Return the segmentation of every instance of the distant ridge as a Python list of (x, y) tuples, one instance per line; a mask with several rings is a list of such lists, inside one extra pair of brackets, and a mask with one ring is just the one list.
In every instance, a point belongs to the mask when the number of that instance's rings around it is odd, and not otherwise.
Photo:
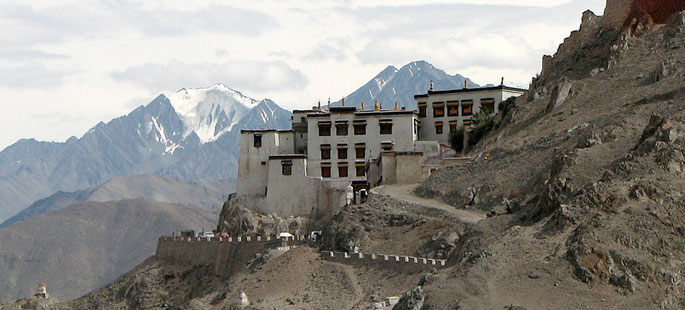
[[(435, 90), (460, 89), (464, 87), (464, 81), (468, 81), (469, 87), (481, 87), (469, 79), (458, 74), (450, 75), (441, 70), (436, 68), (426, 61), (414, 61), (398, 69), (393, 66), (388, 66), (372, 79), (361, 87), (346, 97), (346, 104), (359, 107), (363, 101), (366, 105), (366, 109), (372, 109), (375, 101), (378, 101), (385, 108), (393, 108), (396, 101), (399, 107), (404, 107), (408, 109), (416, 109), (416, 103), (412, 96), (421, 93), (425, 93), (428, 89), (430, 82), (433, 81)], [(342, 101), (336, 101), (333, 105), (340, 105)]]

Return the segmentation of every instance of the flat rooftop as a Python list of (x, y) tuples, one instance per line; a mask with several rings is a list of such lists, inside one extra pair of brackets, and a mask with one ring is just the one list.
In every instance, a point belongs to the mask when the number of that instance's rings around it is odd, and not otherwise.
[(525, 92), (529, 90), (525, 89), (506, 86), (504, 85), (501, 85), (492, 87), (470, 88), (456, 89), (450, 90), (446, 90), (428, 91), (427, 94), (419, 94), (414, 96), (415, 99), (422, 98), (426, 98), (430, 95), (444, 94), (448, 94), (476, 92), (490, 91), (497, 90), (505, 90), (519, 92)]

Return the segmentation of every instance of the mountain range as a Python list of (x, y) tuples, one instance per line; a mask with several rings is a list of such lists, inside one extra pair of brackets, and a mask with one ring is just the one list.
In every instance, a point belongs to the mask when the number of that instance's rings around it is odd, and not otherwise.
[(230, 192), (235, 191), (235, 182), (230, 180), (214, 183), (194, 183), (153, 175), (135, 175), (131, 176), (116, 177), (100, 185), (74, 192), (64, 192), (60, 191), (48, 197), (36, 201), (28, 207), (0, 224), (0, 229), (27, 220), (31, 217), (41, 214), (62, 209), (70, 205), (87, 201), (103, 202), (142, 198), (160, 202), (175, 203), (197, 207), (217, 215)]
[[(404, 107), (407, 109), (416, 109), (416, 103), (414, 99), (414, 95), (428, 92), (427, 91), (432, 80), (435, 90), (460, 89), (464, 87), (464, 82), (468, 80), (468, 87), (476, 88), (480, 86), (469, 79), (458, 74), (450, 75), (432, 65), (425, 61), (415, 61), (405, 65), (399, 69), (393, 66), (388, 66), (372, 79), (346, 97), (346, 105), (350, 105), (360, 107), (362, 102), (366, 104), (366, 109), (373, 109), (375, 100), (385, 108), (393, 108), (396, 101), (399, 107)], [(340, 105), (342, 101), (338, 101), (331, 104), (334, 105)]]
[(257, 101), (223, 85), (216, 85), (208, 88), (194, 89), (182, 89), (171, 95), (160, 95), (148, 104), (137, 108), (127, 115), (94, 126), (80, 138), (72, 137), (63, 143), (41, 142), (31, 139), (23, 139), (8, 147), (0, 153), (0, 220), (6, 219), (25, 208), (38, 199), (46, 197), (59, 191), (72, 192), (98, 185), (114, 177), (138, 174), (154, 174), (194, 182), (214, 182), (235, 178), (238, 157), (239, 133), (242, 129), (276, 128), (281, 129), (289, 128), (291, 114), (268, 99)]

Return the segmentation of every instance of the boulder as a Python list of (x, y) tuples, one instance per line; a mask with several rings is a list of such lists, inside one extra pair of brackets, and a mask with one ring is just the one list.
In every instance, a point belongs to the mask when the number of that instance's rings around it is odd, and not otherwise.
[(395, 310), (421, 310), (423, 306), (425, 297), (422, 288), (419, 286), (417, 286), (412, 289), (408, 291), (401, 297), (399, 301), (392, 309)]

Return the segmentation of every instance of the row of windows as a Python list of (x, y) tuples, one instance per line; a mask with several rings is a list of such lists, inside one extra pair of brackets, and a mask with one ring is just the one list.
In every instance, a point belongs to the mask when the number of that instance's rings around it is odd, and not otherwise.
[[(459, 116), (459, 107), (461, 107), (461, 116), (469, 116), (473, 114), (473, 100), (462, 100), (461, 102), (457, 101), (436, 102), (432, 104), (433, 110), (433, 117), (444, 117), (447, 111), (447, 116)], [(495, 104), (494, 99), (489, 99), (481, 99), (480, 101), (481, 109), (487, 109), (493, 113)], [(418, 107), (419, 109), (419, 117), (426, 117), (427, 105), (426, 103), (419, 103)]]
[[(343, 178), (350, 177), (348, 163), (344, 162), (340, 162), (342, 163), (338, 163), (337, 171), (338, 173), (338, 177)], [(331, 163), (321, 163), (321, 176), (324, 178), (329, 178), (333, 176), (331, 174), (332, 170)], [(366, 171), (364, 162), (358, 162), (354, 164), (355, 168), (355, 177), (364, 177)]]
[[(435, 133), (438, 134), (443, 134), (444, 123), (442, 121), (438, 121), (436, 122), (435, 123)], [(454, 121), (448, 121), (449, 131), (456, 131), (458, 123), (455, 119)], [(468, 119), (464, 120), (463, 121), (463, 126), (467, 126), (471, 125), (472, 121)]]
[[(347, 136), (348, 134), (349, 123), (346, 121), (338, 121), (335, 125), (335, 131), (337, 136)], [(393, 125), (392, 120), (379, 120), (380, 133), (385, 135), (392, 134), (392, 129)], [(319, 132), (319, 136), (331, 136), (331, 132), (332, 126), (331, 122), (325, 121), (318, 123)], [(353, 128), (354, 135), (366, 135), (366, 122), (356, 122), (356, 120), (353, 124)]]
[[(366, 143), (357, 143), (354, 148), (355, 150), (355, 159), (364, 159), (366, 154)], [(336, 146), (337, 150), (337, 159), (348, 159), (348, 148), (347, 144), (340, 144)], [(325, 160), (327, 159), (331, 159), (331, 146), (328, 144), (324, 144), (320, 146), (321, 155), (321, 159)], [(393, 142), (381, 142), (381, 150), (388, 151), (393, 149)]]

